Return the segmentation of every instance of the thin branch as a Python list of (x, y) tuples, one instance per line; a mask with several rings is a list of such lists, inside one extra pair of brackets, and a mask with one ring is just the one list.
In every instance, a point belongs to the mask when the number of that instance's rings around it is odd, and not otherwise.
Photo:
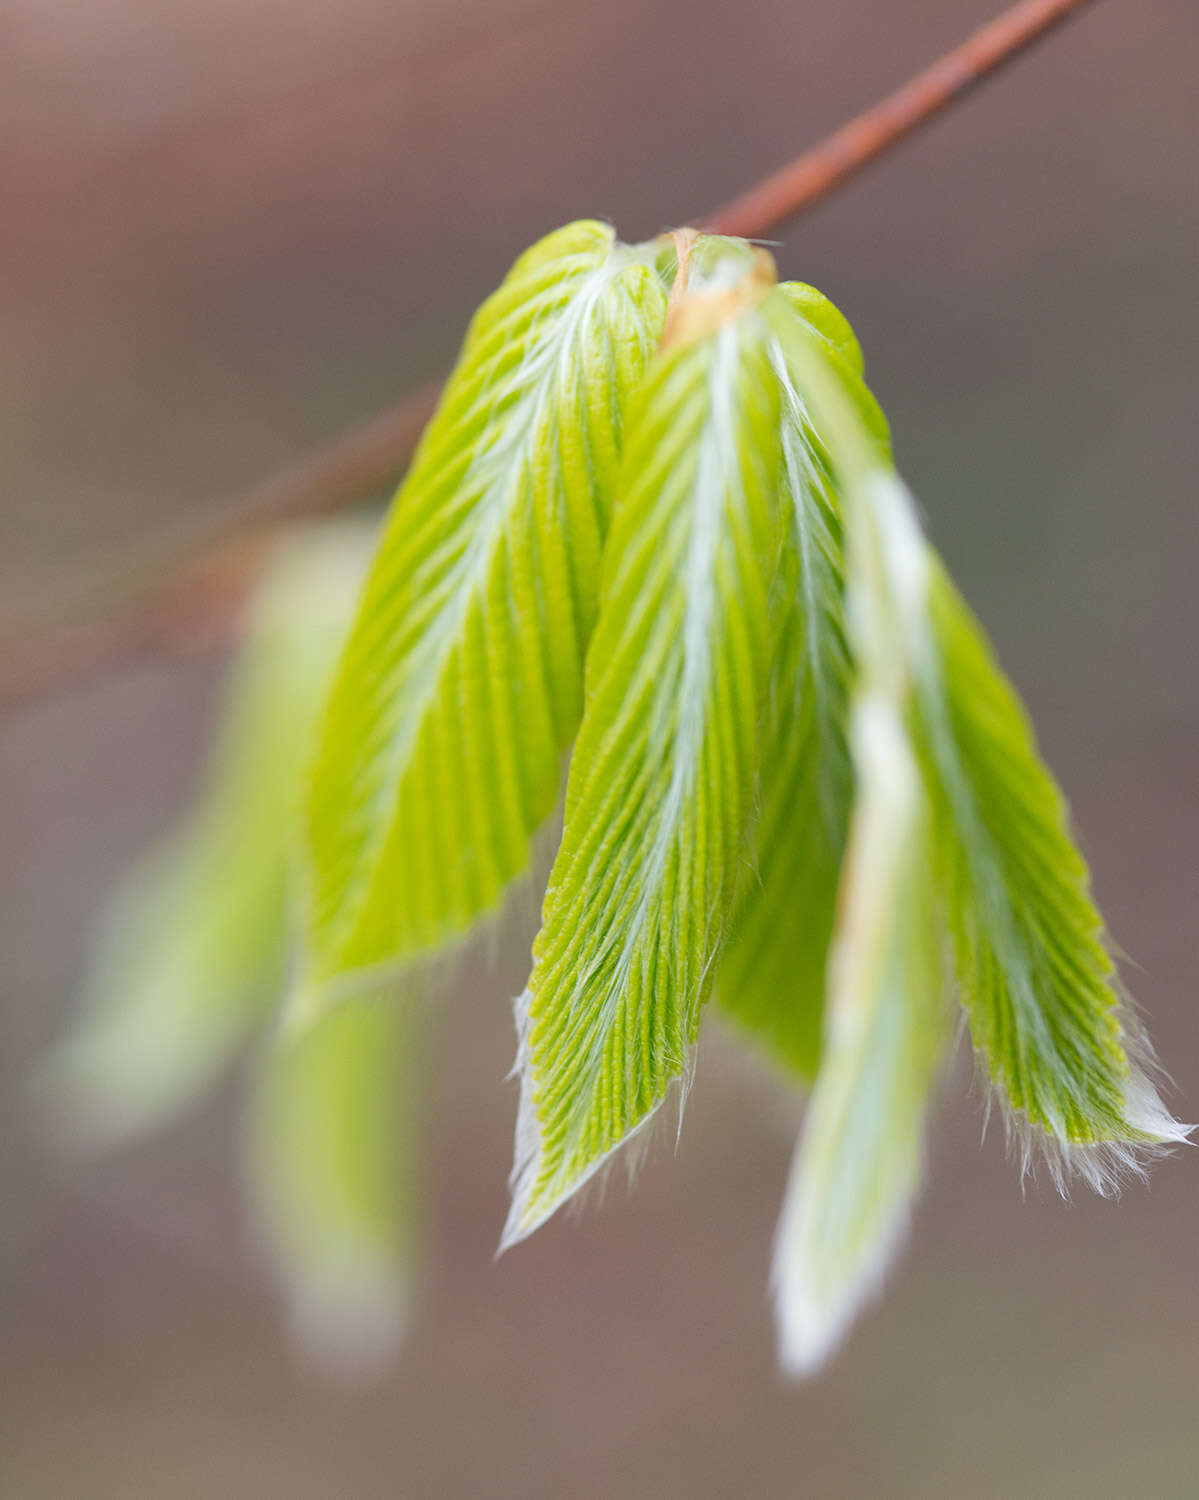
[[(0, 643), (0, 709), (66, 687), (113, 663), (163, 652), (182, 653), (228, 639), (236, 629), (242, 601), (273, 529), (285, 521), (331, 513), (384, 493), (402, 473), (436, 400), (437, 386), (426, 386), (249, 494), (102, 568), (91, 567), (82, 584), (44, 594)], [(1087, 4), (1091, 0), (1023, 0), (875, 106), (702, 222), (713, 231), (752, 239), (768, 234), (846, 182)]]
[(866, 167), (1081, 9), (1092, 0), (1022, 0), (872, 108), (856, 117), (822, 142), (718, 210), (706, 223), (714, 232), (752, 239), (774, 230), (856, 176)]

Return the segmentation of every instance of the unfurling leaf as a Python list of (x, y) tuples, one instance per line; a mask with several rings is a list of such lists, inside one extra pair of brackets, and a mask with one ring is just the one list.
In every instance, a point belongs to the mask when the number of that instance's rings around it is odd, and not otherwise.
[(350, 1375), (376, 1368), (388, 1358), (402, 1333), (405, 1319), (412, 1232), (416, 1098), (420, 1074), (411, 997), (363, 995), (347, 997), (303, 1028), (285, 1028), (264, 1058), (248, 1135), (247, 1172), (261, 1230), (282, 1275), (298, 1343), (318, 1364)]
[[(732, 935), (718, 973), (716, 991), (724, 1009), (801, 1080), (811, 1081), (818, 1063), (826, 965), (853, 787), (847, 736), (848, 707), (853, 668), (846, 636), (842, 523), (829, 459), (811, 423), (780, 346), (774, 345), (773, 361), (781, 392), (782, 487), (792, 518), (786, 561), (776, 586), (782, 618), (771, 683), (755, 830)], [(860, 383), (863, 357), (848, 324), (833, 305), (812, 287), (786, 282), (778, 289), (837, 363), (846, 384)], [(885, 448), (885, 428), (880, 415), (875, 426)]]
[(648, 248), (621, 246), (607, 226), (585, 221), (560, 230), (526, 253), (475, 317), (454, 374), (395, 501), (326, 712), (307, 805), (310, 900), (307, 983), (317, 987), (344, 974), (430, 952), (493, 908), (528, 863), (531, 837), (557, 801), (563, 754), (576, 731), (581, 707), (583, 657), (593, 625), (603, 545), (627, 402), (656, 344), (665, 317), (665, 296)]
[(39, 1081), (54, 1126), (83, 1147), (103, 1147), (152, 1128), (178, 1111), (207, 1086), (248, 1030), (280, 996), (295, 935), (291, 873), (302, 776), (316, 714), (350, 620), (375, 533), (373, 524), (343, 522), (315, 527), (284, 542), (255, 594), (247, 624), (247, 642), (233, 672), (218, 741), (200, 800), (184, 822), (125, 877), (111, 905), (77, 1029), (57, 1048)]
[(552, 1213), (661, 1102), (671, 1081), (682, 1075), (728, 921), (757, 770), (758, 730), (770, 668), (769, 596), (781, 545), (779, 399), (769, 362), (757, 275), (717, 263), (707, 273), (710, 292), (685, 303), (630, 426), (606, 560), (599, 619), (587, 662), (587, 695), (582, 725), (571, 763), (563, 841), (551, 875), (528, 988), (518, 1005), (521, 1086), (512, 1205), (503, 1243), (521, 1238)]
[(1101, 1193), (1111, 1191), (1147, 1151), (1185, 1139), (1188, 1132), (1168, 1115), (1144, 1069), (1146, 1043), (1119, 998), (1100, 916), (1089, 900), (1087, 866), (1068, 835), (1063, 798), (1039, 757), (1025, 711), (993, 659), (985, 638), (944, 571), (936, 564), (930, 576), (928, 643), (917, 664), (918, 735), (935, 814), (938, 881), (953, 936), (957, 973), (974, 1040), (992, 1079), (1015, 1111), (1025, 1153), (1040, 1143), (1060, 1188), (1072, 1171)]
[(880, 1281), (906, 1226), (909, 1204), (920, 1182), (927, 1095), (945, 1043), (946, 1023), (940, 974), (940, 944), (930, 893), (927, 818), (919, 775), (897, 707), (879, 692), (869, 692), (854, 707), (853, 743), (858, 788), (830, 965), (824, 1055), (802, 1129), (778, 1231), (773, 1274), (783, 1367), (804, 1375), (816, 1369), (840, 1340), (863, 1300)]

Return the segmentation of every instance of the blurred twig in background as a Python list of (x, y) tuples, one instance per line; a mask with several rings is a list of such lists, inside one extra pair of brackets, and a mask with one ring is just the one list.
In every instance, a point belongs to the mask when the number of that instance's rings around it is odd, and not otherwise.
[(240, 603), (279, 524), (333, 513), (383, 495), (402, 473), (438, 397), (438, 383), (422, 386), (393, 407), (356, 426), (333, 443), (240, 497), (125, 552), (109, 567), (93, 566), (81, 582), (59, 588), (22, 608), (20, 626), (4, 621), (0, 645), (0, 706), (32, 699), (86, 677), (99, 666), (158, 652), (186, 653), (221, 643), (237, 626)]
[[(243, 498), (124, 555), (110, 568), (92, 567), (81, 585), (57, 588), (4, 624), (0, 644), (0, 709), (63, 688), (110, 664), (160, 652), (182, 653), (222, 642), (237, 626), (240, 605), (272, 529), (284, 521), (334, 512), (381, 495), (400, 477), (436, 400), (437, 385), (421, 388)], [(907, 83), (744, 194), (700, 220), (705, 227), (722, 234), (753, 238), (768, 234), (839, 187), (1091, 1), (1087, 0), (1022, 0)]]

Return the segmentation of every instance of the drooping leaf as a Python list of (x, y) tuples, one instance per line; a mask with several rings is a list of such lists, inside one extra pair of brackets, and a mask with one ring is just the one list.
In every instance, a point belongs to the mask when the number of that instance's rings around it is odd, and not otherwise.
[(507, 1245), (537, 1227), (660, 1104), (671, 1081), (683, 1074), (729, 917), (757, 769), (758, 730), (769, 672), (771, 637), (768, 601), (784, 528), (777, 488), (780, 457), (778, 399), (759, 312), (760, 274), (717, 262), (705, 271), (704, 290), (674, 309), (672, 345), (653, 370), (630, 427), (606, 563), (599, 621), (588, 658), (586, 707), (570, 770), (563, 841), (550, 880), (528, 988), (519, 1005), (521, 1095)]
[(996, 663), (981, 631), (939, 563), (930, 574), (929, 642), (917, 669), (918, 733), (935, 813), (938, 878), (955, 944), (957, 971), (975, 1045), (1025, 1130), (1024, 1149), (1034, 1144), (1029, 1125), (1049, 1135), (1041, 1140), (1059, 1187), (1073, 1170), (1098, 1191), (1108, 1192), (1147, 1149), (1184, 1139), (1187, 1131), (1170, 1118), (1142, 1066), (1143, 1041), (1120, 999), (1100, 917), (1089, 898), (1087, 866), (1068, 835), (1064, 800), (1038, 754), (1028, 717)]
[(222, 726), (201, 797), (181, 825), (138, 863), (120, 885), (109, 910), (78, 1025), (48, 1062), (40, 1083), (54, 1125), (84, 1146), (101, 1147), (154, 1127), (186, 1105), (210, 1082), (249, 1028), (280, 995), (295, 934), (291, 881), (302, 774), (320, 701), (350, 620), (375, 533), (374, 524), (343, 522), (315, 527), (286, 541), (270, 566), (251, 605), (247, 639), (228, 688)]
[(531, 836), (556, 803), (563, 754), (577, 728), (582, 698), (582, 661), (594, 619), (600, 564), (626, 405), (662, 332), (666, 298), (647, 250), (622, 246), (607, 226), (584, 221), (559, 231), (525, 253), (473, 321), (456, 369), (394, 505), (327, 708), (306, 806), (310, 875), (309, 982), (317, 986), (346, 973), (418, 955), (465, 931), (527, 867)]
[(414, 1225), (414, 1157), (419, 1045), (410, 997), (364, 994), (344, 998), (303, 1027), (285, 1028), (266, 1053), (251, 1112), (247, 1140), (247, 1177), (261, 1232), (284, 1280), (296, 1339), (306, 1354), (335, 1371), (356, 1374), (378, 1368), (391, 1354), (404, 1328)]
[(920, 1182), (927, 1097), (946, 1035), (939, 957), (939, 935), (931, 900), (926, 811), (920, 777), (901, 716), (881, 692), (861, 695), (854, 708), (853, 734), (857, 792), (830, 965), (824, 1053), (801, 1133), (778, 1231), (773, 1275), (783, 1366), (794, 1375), (812, 1373), (838, 1344), (863, 1301), (879, 1284), (906, 1225), (910, 1203)]
[[(794, 516), (788, 551), (791, 567), (781, 571), (779, 581), (781, 624), (772, 678), (754, 841), (738, 901), (737, 920), (716, 981), (722, 1008), (802, 1081), (813, 1078), (819, 1057), (825, 975), (852, 795), (852, 774), (847, 739), (852, 663), (846, 636), (842, 526), (831, 467), (780, 346), (776, 342), (772, 359), (780, 386), (784, 490)], [(818, 291), (800, 283), (784, 283), (779, 288), (828, 353), (839, 358), (846, 383), (861, 378), (862, 353), (845, 318)]]
[(1015, 1113), (1026, 1150), (1039, 1141), (1060, 1184), (1068, 1167), (1103, 1192), (1144, 1153), (1183, 1138), (1187, 1132), (1169, 1117), (1139, 1061), (1146, 1045), (1120, 1003), (1098, 916), (1088, 897), (1086, 866), (1069, 838), (1061, 796), (1041, 761), (1020, 702), (999, 672), (981, 635), (920, 532), (910, 497), (893, 473), (872, 459), (868, 418), (842, 379), (833, 379), (806, 331), (782, 315), (777, 297), (768, 308), (843, 481), (849, 555), (851, 632), (859, 660), (873, 659), (876, 680), (888, 682), (893, 702), (904, 701), (932, 809), (937, 890), (955, 941), (958, 977), (976, 1045)]

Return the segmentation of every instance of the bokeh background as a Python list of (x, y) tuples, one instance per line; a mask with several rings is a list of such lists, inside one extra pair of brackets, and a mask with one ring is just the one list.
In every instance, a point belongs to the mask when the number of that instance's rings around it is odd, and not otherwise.
[[(678, 1153), (662, 1140), (630, 1194), (615, 1177), (604, 1202), (495, 1261), (515, 1105), (509, 996), (522, 986), (531, 920), (468, 964), (441, 1006), (438, 1061), (428, 1077), (425, 1248), (408, 1342), (394, 1373), (365, 1390), (332, 1386), (296, 1365), (237, 1192), (237, 1086), (156, 1143), (85, 1167), (55, 1158), (31, 1131), (24, 1083), (68, 1015), (90, 928), (117, 873), (185, 804), (202, 764), (222, 662), (141, 663), (0, 722), (0, 1492), (4, 1500), (449, 1497), (910, 1497), (1179, 1500), (1199, 1494), (1199, 1166), (1184, 1152), (1115, 1204), (1022, 1191), (996, 1130), (985, 1140), (964, 1056), (948, 1077), (933, 1131), (930, 1185), (888, 1293), (823, 1380), (796, 1388), (775, 1376), (765, 1271), (799, 1104), (711, 1024)], [(992, 0), (242, 0), (0, 0), (0, 579), (14, 590), (226, 498), (446, 367), (470, 310), (527, 241), (573, 216), (608, 216), (632, 239), (699, 215), (893, 85), (998, 8)], [(1104, 905), (1188, 1119), (1199, 1114), (1197, 563), (1199, 15), (1193, 0), (1107, 0), (787, 234), (776, 251), (782, 273), (814, 281), (849, 313), (930, 527), (1032, 706), (1047, 755), (1066, 786)]]

